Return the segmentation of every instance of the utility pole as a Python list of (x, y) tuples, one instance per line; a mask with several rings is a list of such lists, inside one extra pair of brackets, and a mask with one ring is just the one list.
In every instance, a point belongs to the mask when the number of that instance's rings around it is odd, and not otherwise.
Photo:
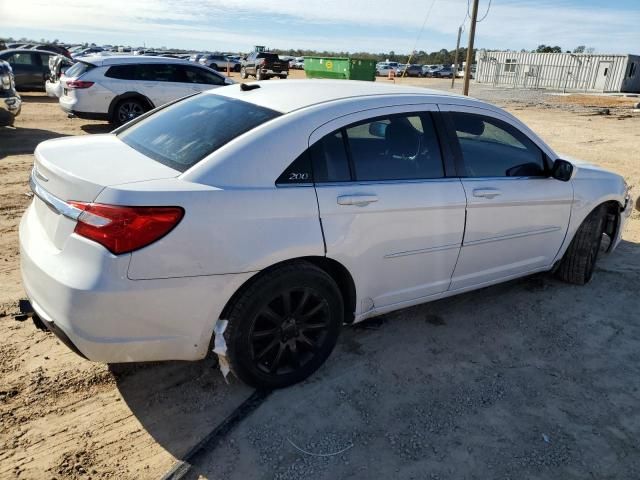
[(453, 75), (452, 78), (451, 88), (454, 88), (454, 84), (458, 67), (458, 59), (460, 42), (462, 30), (462, 26), (461, 24), (458, 30), (457, 43), (455, 52), (454, 63), (454, 68), (455, 70)]
[(471, 66), (473, 58), (474, 39), (475, 35), (478, 6), (479, 0), (473, 0), (473, 4), (469, 35), (469, 40), (467, 53), (466, 60), (464, 78), (463, 95), (468, 96)]

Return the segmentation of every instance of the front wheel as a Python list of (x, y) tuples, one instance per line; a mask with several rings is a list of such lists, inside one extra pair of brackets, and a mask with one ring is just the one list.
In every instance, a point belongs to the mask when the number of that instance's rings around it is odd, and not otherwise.
[(255, 73), (256, 80), (258, 80), (259, 81), (264, 79), (264, 77), (262, 73), (259, 68), (256, 68), (256, 75)]
[(606, 210), (604, 206), (600, 206), (589, 214), (577, 231), (569, 247), (565, 253), (556, 271), (557, 276), (568, 283), (583, 285), (589, 282), (592, 278), (601, 244), (602, 240)]
[(224, 334), (231, 368), (240, 379), (254, 387), (271, 389), (285, 387), (303, 380), (317, 370), (331, 353), (336, 343), (343, 320), (343, 302), (341, 294), (334, 280), (322, 270), (307, 262), (301, 261), (279, 267), (259, 277), (240, 294), (228, 314), (228, 326)]
[(248, 76), (245, 67), (242, 67), (240, 71), (240, 75), (242, 79), (246, 79)]

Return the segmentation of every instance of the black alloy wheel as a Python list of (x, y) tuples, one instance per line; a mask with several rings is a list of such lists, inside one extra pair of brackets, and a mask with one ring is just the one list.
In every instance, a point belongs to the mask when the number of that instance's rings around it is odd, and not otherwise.
[(327, 358), (335, 346), (344, 316), (344, 308), (341, 294), (334, 280), (322, 270), (307, 262), (301, 261), (279, 267), (259, 277), (239, 296), (228, 317), (229, 324), (225, 333), (231, 367), (238, 377), (247, 383), (260, 388), (280, 388), (299, 382), (313, 373)]

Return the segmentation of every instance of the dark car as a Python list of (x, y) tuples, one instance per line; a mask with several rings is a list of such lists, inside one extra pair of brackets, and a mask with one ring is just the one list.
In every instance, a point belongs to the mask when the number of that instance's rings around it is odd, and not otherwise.
[(45, 82), (49, 75), (49, 61), (51, 56), (57, 56), (53, 52), (25, 49), (12, 49), (0, 51), (0, 60), (4, 60), (10, 64), (15, 78), (15, 85), (18, 90), (44, 90)]
[(241, 63), (241, 78), (246, 79), (249, 75), (253, 75), (258, 80), (266, 80), (274, 77), (278, 77), (283, 79), (287, 78), (289, 71), (289, 62), (280, 59), (276, 53), (268, 52), (251, 52), (248, 56), (244, 57)]
[(423, 77), (422, 65), (412, 64), (405, 67), (399, 68), (397, 72), (398, 77), (402, 76), (407, 77)]
[(15, 88), (13, 73), (10, 64), (0, 60), (0, 126), (13, 125), (15, 117), (19, 115), (21, 108), (21, 100)]
[(61, 46), (57, 45), (47, 44), (39, 45), (32, 47), (33, 50), (46, 51), (52, 52), (61, 55), (71, 59), (71, 55), (67, 49)]

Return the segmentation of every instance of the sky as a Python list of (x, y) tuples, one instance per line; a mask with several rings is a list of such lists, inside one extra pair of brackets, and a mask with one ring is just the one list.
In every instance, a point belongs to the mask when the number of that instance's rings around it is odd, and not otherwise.
[[(334, 51), (355, 51), (408, 53), (415, 49), (429, 51), (455, 48), (458, 25), (465, 23), (462, 44), (466, 44), (468, 31), (467, 0), (103, 0), (99, 2), (88, 0), (0, 0), (0, 36), (55, 39), (66, 42), (157, 47), (163, 46), (199, 50), (241, 52), (251, 51), (256, 44), (281, 49), (297, 48)], [(539, 44), (560, 45), (565, 51), (583, 44), (601, 53), (640, 53), (640, 0), (492, 0), (487, 17), (477, 25), (476, 48), (532, 50)], [(479, 19), (487, 12), (490, 0), (480, 0)]]

